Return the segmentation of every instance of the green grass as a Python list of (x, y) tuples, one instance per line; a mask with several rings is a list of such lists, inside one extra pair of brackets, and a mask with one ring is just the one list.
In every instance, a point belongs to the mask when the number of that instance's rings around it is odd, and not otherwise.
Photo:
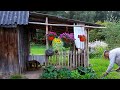
[[(94, 69), (96, 73), (98, 78), (101, 79), (102, 75), (104, 74), (107, 69), (109, 64), (109, 60), (105, 60), (102, 58), (100, 59), (96, 58), (92, 58), (94, 59), (90, 59), (89, 63), (91, 64), (93, 69)], [(46, 47), (45, 46), (35, 45), (31, 45), (30, 51), (31, 53), (30, 54), (36, 55), (34, 54), (40, 55), (44, 55), (45, 53)], [(104, 78), (105, 79), (120, 79), (120, 72), (112, 71), (108, 74), (109, 75)], [(53, 60), (50, 60), (51, 64), (55, 64), (56, 60), (54, 59), (57, 57), (53, 57)], [(119, 67), (115, 64), (113, 68), (113, 70), (117, 69)], [(62, 59), (60, 56), (59, 59)]]
[(45, 46), (37, 45), (31, 45), (30, 50), (30, 54), (37, 55), (44, 55), (45, 53), (46, 47)]
[[(98, 79), (102, 79), (103, 78), (101, 78), (103, 74), (104, 74), (107, 69), (109, 64), (109, 60), (101, 59), (99, 59), (95, 58), (97, 59), (93, 58), (95, 59), (90, 59), (89, 63), (90, 63), (92, 67), (95, 71), (95, 72), (97, 75)], [(113, 71), (119, 67), (115, 64), (114, 65), (114, 66), (111, 72), (104, 78), (103, 79), (120, 79), (120, 72)]]

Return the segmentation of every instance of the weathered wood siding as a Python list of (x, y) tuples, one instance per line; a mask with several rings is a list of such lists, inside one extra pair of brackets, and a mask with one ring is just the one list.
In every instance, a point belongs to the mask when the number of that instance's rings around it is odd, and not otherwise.
[(28, 59), (29, 55), (29, 38), (28, 34), (29, 36), (28, 32), (29, 33), (28, 29), (24, 26), (25, 27), (22, 26), (20, 27), (18, 27), (18, 48), (19, 60), (20, 72), (22, 72), (26, 70), (26, 63)]
[(14, 73), (12, 72), (17, 73), (19, 71), (18, 62), (18, 53), (17, 49), (18, 51), (17, 47), (18, 49), (17, 36), (17, 32), (16, 28), (0, 28), (0, 72), (5, 73)]

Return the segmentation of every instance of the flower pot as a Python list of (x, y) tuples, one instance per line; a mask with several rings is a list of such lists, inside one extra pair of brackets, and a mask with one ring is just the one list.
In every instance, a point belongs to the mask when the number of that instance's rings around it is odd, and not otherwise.
[(85, 35), (78, 35), (78, 39), (79, 38), (81, 42), (85, 42), (86, 40), (86, 39)]
[(51, 41), (54, 39), (54, 36), (48, 36), (48, 40)]

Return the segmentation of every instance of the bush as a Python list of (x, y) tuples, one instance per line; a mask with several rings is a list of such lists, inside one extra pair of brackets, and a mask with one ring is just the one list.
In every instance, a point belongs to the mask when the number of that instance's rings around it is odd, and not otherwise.
[(71, 79), (80, 79), (81, 77), (80, 72), (79, 74), (78, 70), (75, 70), (71, 71)]
[(72, 72), (68, 69), (64, 67), (65, 68), (62, 68), (58, 70), (58, 74), (57, 78), (60, 79), (70, 79), (71, 73)]
[(92, 68), (90, 67), (81, 67), (83, 66), (76, 68), (78, 69), (72, 70), (72, 71), (65, 67), (61, 68), (62, 69), (57, 69), (53, 66), (49, 66), (45, 67), (45, 68), (42, 74), (41, 79), (95, 79), (96, 78), (96, 74)]
[(120, 39), (119, 41), (120, 33), (119, 35), (120, 31), (120, 21), (116, 22), (111, 22), (105, 21), (103, 22), (97, 22), (97, 24), (100, 24), (105, 26), (106, 28), (101, 29), (93, 30), (90, 31), (90, 41), (93, 41), (97, 39), (97, 40), (101, 40), (105, 41), (108, 45), (109, 49), (112, 49), (120, 46)]
[(89, 45), (90, 51), (90, 55), (89, 53), (90, 58), (99, 57), (101, 57), (103, 54), (104, 50), (108, 49), (108, 44), (104, 43), (106, 42), (100, 41), (94, 41), (96, 42), (91, 42)]
[(95, 79), (96, 78), (96, 74), (94, 70), (93, 71), (92, 67), (83, 67), (81, 66), (77, 68), (77, 69), (81, 76), (80, 78), (83, 79)]
[(71, 73), (72, 72), (68, 69), (64, 67), (60, 69), (56, 69), (55, 67), (50, 65), (50, 66), (45, 67), (44, 71), (43, 72), (41, 77), (39, 78), (46, 79), (70, 79)]
[(39, 78), (46, 79), (56, 79), (57, 77), (57, 70), (54, 66), (50, 65), (50, 66), (45, 67), (41, 77)]
[(85, 75), (86, 72), (87, 74), (87, 68), (81, 66), (77, 68), (77, 69), (80, 74), (81, 75)]

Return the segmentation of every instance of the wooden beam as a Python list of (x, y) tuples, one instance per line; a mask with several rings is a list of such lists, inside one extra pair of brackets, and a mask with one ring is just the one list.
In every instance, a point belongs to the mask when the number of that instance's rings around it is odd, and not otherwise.
[(45, 23), (46, 27), (46, 49), (48, 49), (48, 36), (47, 38), (48, 30), (48, 17), (46, 17), (46, 25)]
[(52, 24), (46, 23), (34, 22), (28, 22), (31, 24), (37, 24), (41, 25), (54, 26), (63, 26), (67, 27), (65, 26), (70, 27), (79, 27), (92, 28), (107, 28), (105, 27), (101, 27), (95, 26), (91, 26), (79, 25), (74, 25), (62, 24)]

